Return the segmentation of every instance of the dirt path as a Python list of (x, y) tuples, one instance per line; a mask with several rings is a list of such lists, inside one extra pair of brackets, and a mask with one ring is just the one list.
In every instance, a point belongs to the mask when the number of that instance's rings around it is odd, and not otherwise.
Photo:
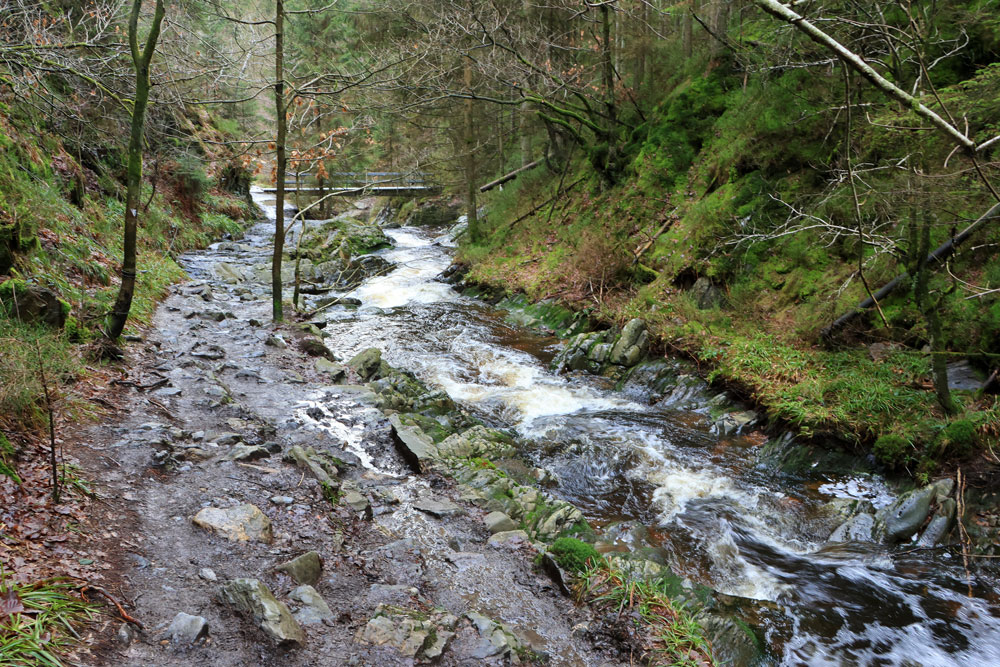
[[(437, 657), (441, 664), (505, 664), (546, 657), (552, 665), (611, 665), (627, 663), (609, 647), (596, 647), (579, 629), (590, 619), (532, 567), (533, 550), (524, 542), (489, 543), (481, 509), (463, 501), (453, 483), (435, 475), (411, 475), (396, 452), (385, 416), (365, 403), (358, 387), (329, 386), (310, 358), (295, 347), (292, 329), (283, 329), (286, 348), (266, 323), (269, 307), (260, 290), (240, 282), (197, 281), (177, 286), (158, 311), (144, 342), (133, 344), (130, 380), (148, 390), (125, 386), (114, 389), (127, 408), (115, 419), (80, 431), (76, 453), (105, 502), (107, 535), (112, 535), (130, 613), (145, 624), (145, 632), (132, 632), (118, 623), (105, 625), (96, 665), (402, 665)], [(302, 621), (305, 634), (304, 644), (279, 643), (259, 627), (259, 619), (222, 602), (222, 587), (239, 578), (257, 578)], [(193, 516), (210, 507), (225, 510), (254, 505), (269, 520), (273, 539), (234, 541), (192, 523)], [(320, 554), (323, 570), (313, 587), (330, 609), (289, 598), (298, 583), (274, 567), (312, 550)], [(286, 458), (294, 446), (310, 447), (338, 458), (340, 493), (332, 497), (309, 471)], [(208, 637), (170, 636), (169, 626), (181, 612), (207, 621)], [(235, 261), (251, 262), (263, 249), (230, 244)], [(191, 636), (197, 635), (202, 621), (189, 621)]]

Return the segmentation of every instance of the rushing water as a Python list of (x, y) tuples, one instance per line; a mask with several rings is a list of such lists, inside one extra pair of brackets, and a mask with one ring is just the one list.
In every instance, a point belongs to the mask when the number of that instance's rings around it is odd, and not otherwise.
[(379, 347), (389, 362), (413, 372), (495, 426), (516, 430), (531, 444), (525, 455), (557, 479), (552, 492), (580, 506), (614, 549), (652, 548), (663, 555), (677, 573), (735, 598), (734, 611), (762, 634), (776, 665), (1000, 665), (1000, 608), (993, 573), (976, 570), (970, 595), (962, 562), (942, 552), (894, 552), (871, 544), (825, 544), (837, 521), (828, 504), (837, 497), (867, 499), (877, 507), (892, 501), (892, 494), (879, 478), (823, 475), (791, 477), (759, 464), (752, 439), (713, 435), (706, 417), (709, 395), (697, 393), (682, 403), (662, 401), (652, 406), (607, 389), (598, 378), (558, 376), (548, 369), (559, 342), (508, 323), (503, 313), (432, 279), (450, 264), (451, 249), (424, 230), (386, 230), (396, 246), (380, 253), (398, 269), (368, 281), (349, 294), (363, 303), (358, 309), (328, 309), (328, 346), (345, 359), (367, 347)]

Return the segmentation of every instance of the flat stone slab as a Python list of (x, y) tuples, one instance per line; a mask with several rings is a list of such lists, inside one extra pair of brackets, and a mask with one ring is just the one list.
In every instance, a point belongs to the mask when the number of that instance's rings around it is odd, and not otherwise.
[(484, 521), (491, 534), (514, 531), (518, 528), (517, 524), (506, 514), (502, 512), (496, 511), (486, 515)]
[(418, 510), (439, 518), (456, 515), (464, 513), (464, 510), (459, 506), (447, 500), (423, 499), (414, 502), (412, 506)]
[(260, 509), (251, 504), (245, 504), (225, 509), (211, 507), (203, 508), (193, 518), (194, 524), (217, 533), (232, 541), (241, 542), (254, 540), (269, 543), (273, 541), (273, 535), (270, 520)]

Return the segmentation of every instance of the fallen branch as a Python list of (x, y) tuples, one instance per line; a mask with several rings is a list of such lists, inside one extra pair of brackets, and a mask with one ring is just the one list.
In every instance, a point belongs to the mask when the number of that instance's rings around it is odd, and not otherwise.
[(638, 263), (641, 257), (655, 242), (660, 235), (662, 235), (674, 220), (673, 216), (677, 209), (675, 208), (666, 218), (661, 226), (647, 242), (639, 247), (633, 252), (634, 258), (634, 263)]
[(83, 584), (80, 588), (79, 593), (84, 602), (88, 602), (85, 594), (87, 590), (100, 594), (115, 606), (122, 620), (135, 625), (141, 629), (145, 629), (145, 627), (140, 621), (129, 615), (115, 597), (114, 597), (104, 589), (88, 582)]
[(530, 170), (538, 166), (541, 162), (540, 160), (536, 160), (513, 171), (499, 178), (484, 185), (480, 186), (479, 191), (484, 192), (488, 191), (498, 186), (508, 182), (514, 179), (523, 172)]
[[(877, 303), (885, 298), (906, 282), (910, 274), (903, 272), (870, 297), (866, 299), (822, 330), (821, 335), (824, 339), (830, 340), (836, 332)], [(928, 255), (925, 261), (927, 265), (937, 264), (953, 254), (957, 247), (968, 239), (979, 226), (986, 222), (1000, 217), (1000, 204), (996, 204), (983, 215), (972, 223), (961, 232), (940, 246)]]

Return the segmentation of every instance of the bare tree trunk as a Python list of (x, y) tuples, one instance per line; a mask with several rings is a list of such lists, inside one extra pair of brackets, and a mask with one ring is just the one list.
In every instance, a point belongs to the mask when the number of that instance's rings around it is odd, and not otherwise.
[(518, 120), (518, 127), (520, 144), (521, 162), (521, 166), (524, 167), (533, 162), (532, 157), (532, 144), (530, 134), (530, 123), (529, 125), (531, 111), (529, 101), (523, 101), (520, 106), (520, 110)]
[[(473, 101), (470, 96), (464, 103), (464, 151), (466, 190), (466, 209), (469, 235), (472, 242), (477, 242), (480, 238), (480, 232), (477, 213), (476, 190), (476, 157), (474, 153), (475, 145), (475, 132), (473, 114)], [(464, 65), (464, 81), (467, 92), (472, 90), (472, 72), (471, 59), (466, 55)]]
[(690, 59), (693, 54), (693, 22), (692, 13), (697, 10), (698, 6), (697, 0), (687, 0), (687, 11), (683, 14), (682, 31), (682, 48), (685, 59)]
[(281, 269), (284, 241), (284, 219), (285, 183), (287, 164), (285, 147), (287, 128), (284, 100), (283, 59), (283, 0), (276, 0), (276, 15), (275, 19), (276, 41), (275, 64), (275, 82), (274, 86), (277, 129), (276, 146), (276, 201), (274, 245), (272, 263), (272, 312), (274, 322), (281, 322), (283, 318)]
[(729, 0), (716, 0), (713, 17), (713, 30), (719, 39), (712, 40), (711, 45), (712, 57), (719, 57), (725, 50), (725, 40), (728, 30), (728, 26), (730, 11), (730, 7)]
[(163, 0), (156, 0), (153, 21), (143, 49), (140, 51), (138, 43), (138, 20), (142, 4), (141, 0), (133, 0), (128, 27), (130, 49), (136, 75), (136, 94), (133, 108), (130, 139), (128, 148), (126, 206), (124, 222), (123, 259), (119, 293), (108, 319), (106, 335), (114, 341), (119, 338), (126, 324), (134, 294), (136, 279), (136, 249), (137, 221), (141, 195), (144, 121), (150, 90), (150, 64), (159, 36), (161, 23), (165, 12)]

